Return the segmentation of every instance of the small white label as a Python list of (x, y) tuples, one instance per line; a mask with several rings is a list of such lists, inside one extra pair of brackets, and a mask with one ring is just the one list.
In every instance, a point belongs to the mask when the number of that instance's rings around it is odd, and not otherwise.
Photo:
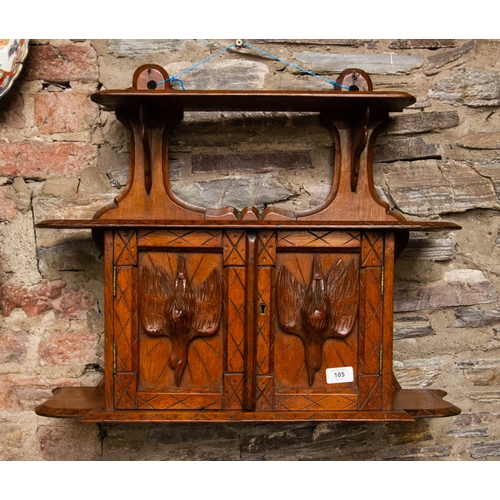
[(344, 383), (353, 382), (354, 380), (354, 376), (353, 367), (344, 367), (340, 368), (330, 368), (326, 369), (326, 380), (328, 384)]

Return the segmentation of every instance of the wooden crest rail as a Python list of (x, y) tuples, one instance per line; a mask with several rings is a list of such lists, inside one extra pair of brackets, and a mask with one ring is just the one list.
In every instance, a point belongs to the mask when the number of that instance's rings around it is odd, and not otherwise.
[[(337, 81), (351, 87), (341, 91), (181, 91), (169, 89), (167, 72), (155, 64), (138, 67), (130, 89), (97, 92), (91, 99), (116, 115), (131, 135), (131, 155), (128, 185), (112, 204), (99, 210), (91, 220), (50, 220), (37, 225), (46, 228), (91, 228), (104, 250), (105, 298), (105, 360), (103, 384), (95, 388), (56, 388), (53, 397), (35, 409), (40, 416), (77, 418), (84, 422), (191, 421), (248, 421), (399, 420), (456, 415), (461, 411), (443, 399), (443, 390), (401, 390), (392, 370), (393, 328), (394, 262), (408, 241), (409, 231), (459, 229), (452, 223), (407, 221), (378, 197), (373, 183), (372, 166), (375, 139), (391, 112), (400, 112), (416, 100), (404, 92), (373, 91), (369, 76), (361, 70), (346, 70)], [(172, 192), (168, 175), (168, 131), (182, 120), (184, 111), (247, 111), (318, 112), (335, 143), (334, 177), (330, 194), (322, 204), (311, 210), (296, 212), (270, 207), (260, 212), (255, 207), (206, 209), (183, 202)]]

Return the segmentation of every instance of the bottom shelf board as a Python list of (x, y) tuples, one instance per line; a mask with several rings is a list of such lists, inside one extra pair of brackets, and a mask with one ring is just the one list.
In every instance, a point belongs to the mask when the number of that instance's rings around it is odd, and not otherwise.
[(225, 410), (138, 410), (132, 409), (108, 411), (104, 410), (104, 387), (89, 388), (69, 387), (56, 389), (52, 398), (36, 407), (35, 412), (41, 416), (60, 418), (75, 418), (87, 423), (191, 422), (249, 422), (334, 421), (413, 421), (418, 418), (448, 417), (457, 415), (461, 412), (459, 408), (443, 399), (446, 393), (440, 390), (426, 389), (395, 389), (392, 410), (320, 411), (300, 411), (292, 412)]

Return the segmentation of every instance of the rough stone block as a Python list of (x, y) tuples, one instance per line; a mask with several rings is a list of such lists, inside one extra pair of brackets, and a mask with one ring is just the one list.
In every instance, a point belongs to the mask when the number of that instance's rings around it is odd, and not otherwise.
[(64, 378), (58, 379), (49, 379), (36, 375), (7, 374), (0, 376), (0, 411), (14, 412), (27, 411), (32, 412), (35, 407), (50, 398), (55, 387), (65, 387), (76, 386), (79, 384), (77, 379)]
[(55, 47), (49, 44), (44, 45), (34, 45), (30, 47), (30, 53), (25, 66), (25, 75), (28, 80), (43, 80), (51, 82), (67, 82), (78, 81), (86, 83), (90, 82), (97, 81), (98, 75), (97, 57), (93, 48), (86, 45), (77, 45), (71, 44)]
[(457, 145), (464, 148), (473, 149), (500, 149), (500, 131), (493, 131), (489, 132), (485, 132), (469, 133), (462, 137), (457, 143)]
[(84, 169), (95, 164), (96, 148), (89, 144), (82, 143), (60, 142), (45, 143), (41, 142), (23, 142), (19, 143), (0, 143), (0, 170), (4, 175), (15, 177), (21, 176), (30, 179), (43, 179), (66, 176), (75, 177)]
[(490, 326), (495, 326), (500, 324), (500, 310), (482, 310), (476, 307), (464, 307), (456, 310), (455, 315), (456, 322), (455, 326), (462, 328), (462, 327), (469, 328), (474, 328)]
[(191, 182), (183, 181), (172, 183), (172, 189), (183, 200), (196, 205), (211, 208), (219, 208), (227, 206), (232, 206), (239, 209), (249, 206), (254, 206), (260, 209), (269, 204), (285, 200), (298, 194), (289, 184), (274, 173), (270, 173), (257, 176), (236, 177), (206, 181)]
[(272, 172), (278, 169), (312, 168), (312, 164), (311, 159), (308, 153), (288, 153), (284, 153), (219, 155), (198, 154), (192, 156), (192, 171), (196, 173), (203, 172), (215, 172), (230, 175), (234, 172), (248, 171), (253, 172)]
[(491, 440), (475, 443), (471, 443), (468, 449), (470, 454), (471, 458), (475, 459), (496, 458), (500, 457), (500, 440), (492, 441)]
[(108, 49), (108, 53), (120, 58), (123, 57), (131, 58), (132, 57), (145, 56), (156, 53), (163, 53), (182, 50), (185, 48), (187, 40), (181, 39), (113, 39), (109, 41)]
[(66, 178), (61, 178), (47, 179), (44, 183), (42, 191), (44, 195), (49, 195), (57, 197), (71, 197), (75, 196), (79, 185), (79, 178)]
[(21, 364), (25, 362), (29, 339), (29, 335), (25, 332), (15, 332), (2, 329), (0, 331), (0, 364), (9, 363), (14, 363)]
[(485, 386), (496, 385), (500, 379), (500, 359), (476, 359), (472, 360), (458, 362), (457, 367), (462, 370), (465, 378), (475, 386)]
[(98, 339), (97, 335), (84, 332), (71, 332), (51, 331), (46, 334), (40, 342), (38, 349), (39, 360), (40, 366), (52, 366), (79, 365), (84, 366), (88, 364), (95, 363), (96, 359), (95, 353)]
[(500, 106), (500, 73), (489, 71), (483, 71), (468, 67), (453, 72), (451, 76), (445, 79), (439, 81), (429, 90), (428, 97), (453, 105), (464, 105), (472, 107)]
[(480, 174), (467, 162), (427, 160), (420, 160), (413, 162), (396, 162), (384, 166), (384, 173), (390, 196), (398, 208), (407, 214), (418, 215), (426, 215), (465, 211), (477, 208), (485, 208), (496, 209), (500, 208), (497, 195), (492, 182)]
[[(214, 60), (178, 76), (183, 82), (186, 89), (194, 90), (199, 89), (221, 89), (236, 90), (263, 89), (265, 86), (265, 79), (269, 71), (267, 65), (259, 62), (244, 60)], [(172, 77), (180, 73), (196, 62), (188, 62), (172, 63), (166, 66), (168, 74)], [(174, 82), (172, 88), (179, 88), (179, 84)]]
[(12, 199), (13, 195), (13, 190), (12, 186), (9, 185), (5, 186), (0, 186), (0, 222), (9, 221), (13, 220), (18, 214), (17, 207), (17, 203)]
[(413, 359), (402, 361), (394, 361), (393, 365), (395, 377), (403, 388), (424, 388), (429, 386), (442, 374), (442, 364), (440, 358), (430, 358), (426, 359)]
[(475, 45), (474, 40), (470, 40), (457, 47), (450, 50), (442, 51), (428, 57), (428, 62), (424, 69), (424, 75), (431, 75), (437, 73), (440, 68), (459, 59), (470, 51), (474, 49)]
[(97, 117), (98, 113), (98, 109), (97, 105), (93, 104), (88, 94), (81, 92), (70, 90), (59, 92), (42, 92), (35, 95), (34, 100), (35, 122), (38, 129), (41, 134), (68, 133), (88, 130)]
[(53, 300), (61, 296), (61, 292), (66, 285), (63, 281), (44, 281), (36, 285), (25, 287), (12, 284), (6, 284), (0, 287), (0, 313), (5, 317), (9, 316), (14, 309), (21, 307), (28, 317), (34, 317), (39, 315), (51, 308)]
[(360, 68), (370, 74), (387, 74), (408, 73), (421, 67), (423, 63), (423, 59), (418, 56), (405, 56), (394, 54), (332, 54), (313, 52), (295, 52), (292, 56), (306, 69), (318, 73), (339, 73), (348, 68)]
[(408, 282), (395, 282), (395, 304), (394, 311), (399, 312), (404, 312), (441, 307), (447, 307), (497, 302), (498, 294), (491, 282), (487, 280), (482, 272), (477, 270), (466, 269), (446, 272), (442, 281), (423, 284)]
[(441, 145), (435, 144), (428, 144), (420, 137), (413, 137), (396, 140), (392, 140), (387, 143), (376, 146), (374, 156), (374, 162), (389, 162), (405, 160), (408, 161), (423, 159), (440, 159), (443, 155), (443, 149)]
[(411, 134), (428, 132), (449, 129), (458, 126), (460, 122), (458, 114), (454, 111), (448, 112), (422, 112), (406, 113), (392, 117), (385, 131), (385, 135)]
[(396, 317), (394, 321), (394, 340), (415, 338), (437, 334), (431, 326), (427, 317), (412, 316), (410, 317)]
[(83, 425), (78, 422), (65, 422), (66, 425), (56, 424), (39, 425), (36, 432), (40, 445), (42, 459), (50, 461), (91, 461), (100, 460), (102, 451), (100, 432), (97, 425)]
[(400, 257), (400, 259), (415, 259), (427, 261), (448, 261), (453, 259), (454, 253), (454, 242), (452, 238), (441, 237), (430, 237), (423, 235), (420, 233), (410, 233), (410, 238), (408, 243)]
[(389, 43), (388, 48), (398, 50), (426, 49), (437, 50), (435, 49), (451, 48), (456, 46), (455, 40), (451, 39), (404, 39), (400, 40), (397, 40)]

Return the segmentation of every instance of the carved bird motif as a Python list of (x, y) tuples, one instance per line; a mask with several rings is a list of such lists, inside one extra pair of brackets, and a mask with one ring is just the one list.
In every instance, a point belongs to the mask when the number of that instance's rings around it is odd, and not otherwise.
[(176, 277), (173, 281), (165, 270), (158, 265), (153, 272), (144, 266), (141, 272), (141, 301), (140, 314), (142, 323), (147, 334), (154, 337), (159, 336), (167, 336), (171, 341), (172, 347), (169, 359), (169, 365), (174, 372), (175, 382), (179, 387), (186, 366), (189, 346), (192, 340), (198, 337), (214, 335), (219, 328), (222, 310), (222, 285), (217, 269), (213, 270), (195, 294), (192, 289), (186, 271), (184, 257), (179, 254)]
[(281, 267), (278, 277), (278, 321), (280, 326), (285, 332), (296, 335), (301, 338), (305, 351), (305, 361), (309, 385), (313, 384), (316, 372), (321, 368), (323, 343), (329, 338), (344, 337), (351, 332), (357, 316), (358, 304), (358, 270), (355, 261), (346, 266), (341, 258), (333, 264), (325, 276), (321, 267), (320, 258), (316, 255), (313, 262), (313, 268), (309, 288), (304, 287), (285, 266)]

